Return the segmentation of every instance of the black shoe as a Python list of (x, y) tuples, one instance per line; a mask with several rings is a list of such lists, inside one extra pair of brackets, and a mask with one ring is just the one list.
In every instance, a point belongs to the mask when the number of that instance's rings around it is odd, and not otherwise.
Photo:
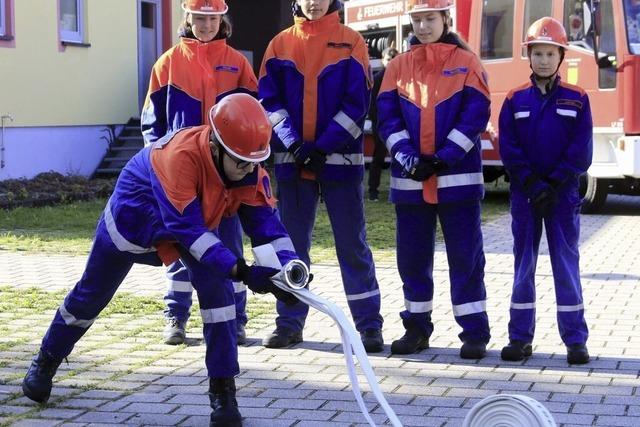
[(507, 361), (520, 361), (532, 355), (532, 344), (517, 340), (510, 340), (509, 344), (502, 349), (501, 354), (501, 359)]
[(367, 353), (374, 353), (383, 351), (384, 347), (384, 342), (382, 334), (380, 329), (368, 329), (361, 333), (360, 334), (361, 340), (364, 347)]
[(303, 341), (302, 331), (294, 331), (287, 328), (281, 327), (277, 327), (274, 332), (270, 334), (264, 338), (262, 343), (264, 347), (271, 348), (281, 348), (286, 347), (293, 344), (299, 343)]
[(238, 408), (236, 396), (236, 390), (235, 381), (232, 376), (231, 378), (210, 378), (209, 383), (209, 392), (210, 404), (212, 411), (210, 418), (210, 427), (242, 427), (242, 418)]
[(477, 341), (468, 341), (464, 342), (460, 350), (460, 357), (463, 359), (481, 359), (485, 357), (486, 353), (486, 343)]
[(587, 348), (585, 344), (575, 344), (567, 346), (567, 362), (570, 364), (585, 364), (590, 361), (590, 357)]
[(379, 199), (379, 193), (377, 192), (369, 192), (369, 201), (378, 201)]
[(237, 325), (237, 345), (242, 345), (246, 343), (246, 336), (245, 325), (242, 325), (244, 324), (238, 322)]
[(56, 359), (41, 350), (33, 360), (28, 370), (22, 383), (22, 389), (25, 396), (34, 401), (40, 403), (44, 403), (49, 399), (52, 387), (52, 380), (62, 360), (63, 359)]
[(429, 348), (429, 337), (416, 330), (407, 330), (401, 338), (392, 342), (391, 347), (391, 354), (412, 354), (424, 349)]

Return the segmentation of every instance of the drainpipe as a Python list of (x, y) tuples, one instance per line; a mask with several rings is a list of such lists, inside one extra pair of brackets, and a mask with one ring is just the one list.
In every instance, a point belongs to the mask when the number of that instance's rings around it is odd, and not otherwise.
[(13, 117), (8, 114), (6, 114), (1, 116), (1, 123), (2, 131), (1, 129), (0, 150), (0, 169), (4, 168), (5, 166), (5, 147), (4, 143), (5, 139), (5, 120), (8, 119), (12, 122), (14, 121)]

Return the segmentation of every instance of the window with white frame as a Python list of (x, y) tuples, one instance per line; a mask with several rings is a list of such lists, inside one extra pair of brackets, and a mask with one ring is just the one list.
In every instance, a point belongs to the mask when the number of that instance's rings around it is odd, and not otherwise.
[(7, 35), (7, 27), (6, 20), (7, 22), (6, 7), (6, 0), (0, 0), (0, 36), (4, 36)]
[(83, 6), (84, 0), (59, 0), (60, 9), (59, 14), (59, 22), (60, 40), (64, 42), (75, 42), (80, 43), (84, 42), (84, 13)]

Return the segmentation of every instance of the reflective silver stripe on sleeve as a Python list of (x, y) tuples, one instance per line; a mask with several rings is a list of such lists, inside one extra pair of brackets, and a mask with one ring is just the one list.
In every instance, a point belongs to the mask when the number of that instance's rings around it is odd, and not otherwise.
[(474, 146), (474, 143), (463, 133), (454, 128), (450, 132), (447, 137), (447, 138), (455, 143), (462, 148), (465, 152), (469, 152)]
[(247, 289), (246, 285), (243, 284), (243, 282), (233, 282), (234, 289), (234, 293), (238, 293), (245, 292)]
[(70, 326), (74, 326), (86, 329), (90, 327), (94, 322), (97, 319), (95, 318), (89, 320), (77, 319), (75, 316), (68, 312), (63, 303), (59, 307), (59, 311), (66, 325)]
[(560, 312), (572, 312), (579, 311), (584, 309), (584, 305), (583, 304), (580, 304), (576, 305), (558, 305), (557, 307), (557, 311)]
[(283, 152), (285, 153), (274, 153), (274, 163), (277, 164), (294, 163), (294, 158), (292, 154), (288, 152)]
[(168, 282), (168, 289), (169, 291), (180, 292), (192, 292), (193, 288), (190, 282), (186, 281), (182, 281), (170, 280)]
[(235, 305), (229, 305), (229, 306), (217, 308), (209, 309), (202, 309), (200, 310), (203, 323), (219, 323), (226, 322), (232, 320), (236, 318), (236, 310)]
[(486, 310), (486, 300), (480, 300), (482, 301), (477, 301), (453, 306), (453, 312), (455, 317), (485, 312)]
[(423, 184), (424, 183), (405, 178), (391, 177), (390, 182), (390, 188), (397, 190), (423, 190)]
[(526, 118), (530, 116), (530, 112), (528, 111), (522, 111), (514, 113), (514, 118), (517, 119)]
[(466, 174), (461, 174), (438, 176), (437, 180), (438, 182), (438, 188), (445, 188), (461, 186), (472, 185), (484, 185), (484, 178), (482, 173), (464, 173)]
[(293, 244), (290, 238), (288, 237), (282, 237), (272, 241), (269, 243), (274, 249), (277, 252), (284, 250), (292, 251), (295, 252), (295, 249)]
[(391, 151), (392, 147), (397, 143), (402, 140), (411, 138), (410, 137), (407, 130), (404, 130), (397, 132), (390, 135), (389, 136), (386, 141), (386, 146), (389, 151)]
[(144, 248), (130, 242), (118, 232), (111, 210), (110, 203), (110, 197), (104, 211), (105, 224), (110, 237), (115, 246), (122, 252), (141, 253), (147, 253), (156, 251), (156, 248)]
[(287, 110), (283, 109), (281, 109), (270, 113), (268, 113), (268, 117), (271, 124), (274, 127), (286, 118), (289, 117)]
[(380, 293), (379, 289), (376, 290), (359, 294), (347, 295), (347, 300), (349, 301), (353, 301), (366, 299), (375, 296), (380, 295)]
[(556, 110), (557, 114), (564, 116), (571, 117), (577, 117), (577, 111), (565, 109), (561, 109), (559, 108), (557, 109)]
[(205, 252), (211, 247), (221, 242), (213, 233), (209, 232), (205, 232), (193, 243), (189, 249), (189, 252), (199, 261), (200, 261)]
[(536, 307), (536, 303), (514, 303), (512, 302), (510, 306), (511, 309), (524, 310), (531, 309), (535, 309)]
[(405, 309), (411, 313), (426, 313), (432, 311), (433, 301), (424, 301), (418, 302), (405, 299)]
[(362, 134), (362, 128), (356, 124), (347, 114), (340, 110), (333, 118), (335, 121), (349, 133), (350, 133), (353, 138), (356, 139)]
[[(361, 153), (345, 154), (335, 153), (326, 156), (326, 164), (333, 165), (351, 166), (354, 165), (364, 165), (364, 155)], [(294, 163), (295, 161), (292, 153), (287, 152), (285, 153), (274, 153), (274, 164), (281, 164)]]

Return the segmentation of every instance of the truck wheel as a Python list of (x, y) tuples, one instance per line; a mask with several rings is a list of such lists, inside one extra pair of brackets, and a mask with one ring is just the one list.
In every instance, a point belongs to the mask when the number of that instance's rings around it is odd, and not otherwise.
[(601, 209), (605, 202), (607, 197), (608, 185), (607, 181), (604, 179), (599, 179), (592, 176), (587, 173), (580, 177), (580, 195), (582, 198), (582, 203), (581, 212), (587, 214), (597, 213)]

